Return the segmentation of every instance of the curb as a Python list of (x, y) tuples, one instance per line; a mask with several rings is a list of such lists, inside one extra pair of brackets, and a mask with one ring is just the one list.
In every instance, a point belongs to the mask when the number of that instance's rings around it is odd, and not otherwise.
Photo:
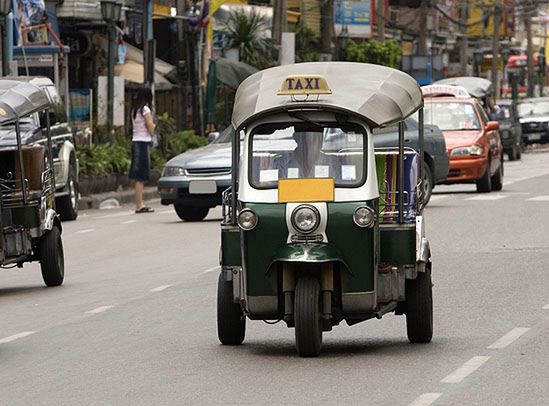
[[(102, 203), (108, 200), (112, 199), (115, 205), (121, 205), (135, 202), (134, 201), (134, 193), (132, 189), (127, 189), (129, 190), (115, 191), (102, 193), (86, 196), (81, 196), (78, 205), (79, 210), (99, 209)], [(159, 198), (157, 187), (145, 187), (143, 197), (145, 201)]]

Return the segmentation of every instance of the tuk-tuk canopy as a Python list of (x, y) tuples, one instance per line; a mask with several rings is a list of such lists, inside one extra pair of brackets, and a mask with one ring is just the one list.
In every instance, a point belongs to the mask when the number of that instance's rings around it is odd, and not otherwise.
[(347, 62), (313, 62), (280, 66), (258, 72), (247, 78), (239, 87), (236, 94), (232, 119), (234, 128), (238, 128), (265, 114), (288, 109), (311, 108), (324, 108), (356, 114), (367, 120), (374, 127), (379, 127), (400, 121), (411, 115), (423, 105), (423, 96), (418, 83), (406, 73), (391, 68), (371, 64)]
[(48, 107), (49, 103), (46, 94), (38, 87), (28, 82), (13, 80), (0, 80), (0, 125), (11, 123), (24, 116)]
[(481, 99), (491, 95), (492, 91), (492, 82), (489, 80), (484, 78), (467, 76), (463, 76), (457, 77), (443, 79), (435, 82), (434, 81), (433, 85), (449, 85), (460, 86), (466, 89), (469, 94), (474, 97)]

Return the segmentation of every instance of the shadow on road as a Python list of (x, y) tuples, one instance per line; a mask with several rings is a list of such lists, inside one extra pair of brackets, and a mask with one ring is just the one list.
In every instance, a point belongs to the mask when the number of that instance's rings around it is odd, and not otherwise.
[(30, 294), (37, 291), (45, 291), (49, 289), (45, 286), (17, 286), (19, 287), (0, 288), (0, 298), (5, 297), (19, 295), (25, 295)]

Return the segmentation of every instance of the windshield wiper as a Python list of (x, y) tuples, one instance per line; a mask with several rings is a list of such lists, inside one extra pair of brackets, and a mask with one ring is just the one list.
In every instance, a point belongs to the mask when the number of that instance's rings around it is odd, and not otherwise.
[(319, 123), (305, 116), (303, 116), (301, 112), (297, 111), (290, 111), (289, 110), (288, 115), (301, 121), (309, 123), (319, 127), (326, 128), (328, 124)]

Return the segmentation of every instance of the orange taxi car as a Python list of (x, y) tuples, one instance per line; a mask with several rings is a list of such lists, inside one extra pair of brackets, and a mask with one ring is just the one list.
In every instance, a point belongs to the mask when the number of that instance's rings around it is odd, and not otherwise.
[(503, 186), (503, 149), (499, 134), (499, 124), (495, 121), (489, 121), (488, 117), (478, 100), (470, 96), (464, 88), (455, 86), (432, 85), (423, 87), (425, 106), (425, 123), (436, 125), (440, 128), (445, 138), (448, 155), (450, 159), (450, 167), (446, 184), (463, 183), (475, 183), (477, 192), (500, 191)]

